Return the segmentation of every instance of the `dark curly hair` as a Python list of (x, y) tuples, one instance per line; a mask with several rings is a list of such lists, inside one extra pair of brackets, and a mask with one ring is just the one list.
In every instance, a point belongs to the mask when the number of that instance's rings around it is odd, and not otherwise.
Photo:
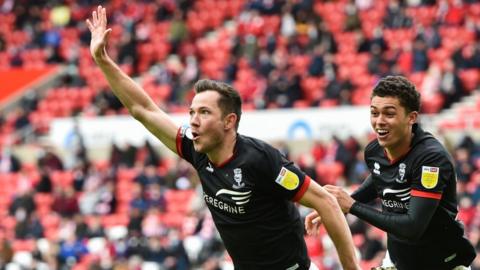
[(371, 99), (376, 96), (383, 97), (393, 97), (398, 98), (401, 106), (405, 108), (407, 114), (414, 111), (420, 112), (420, 102), (421, 96), (414, 85), (409, 80), (404, 77), (400, 76), (388, 76), (381, 79), (374, 88), (371, 95)]
[(223, 82), (206, 79), (201, 80), (197, 81), (194, 87), (196, 93), (200, 93), (209, 90), (214, 91), (220, 94), (220, 97), (218, 101), (218, 105), (222, 111), (223, 116), (224, 116), (230, 113), (236, 113), (237, 117), (236, 129), (238, 130), (238, 128), (242, 112), (241, 110), (242, 102), (241, 98), (237, 90), (228, 84)]

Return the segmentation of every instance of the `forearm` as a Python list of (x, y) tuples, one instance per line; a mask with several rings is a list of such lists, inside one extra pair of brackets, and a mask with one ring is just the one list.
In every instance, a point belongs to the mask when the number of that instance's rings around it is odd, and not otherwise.
[(353, 241), (351, 237), (351, 233), (345, 218), (338, 204), (333, 196), (326, 196), (321, 202), (321, 207), (318, 207), (317, 211), (320, 215), (323, 223), (337, 250), (340, 259), (344, 269), (358, 269), (357, 264)]
[(357, 260), (351, 233), (343, 213), (335, 197), (326, 191), (327, 190), (312, 181), (308, 189), (300, 200), (301, 204), (315, 209), (318, 214), (330, 237), (334, 243), (338, 253), (343, 269), (360, 269)]
[(358, 202), (354, 203), (350, 209), (350, 213), (371, 224), (395, 236), (413, 240), (419, 239), (423, 234), (427, 227), (433, 215), (438, 204), (438, 202), (431, 200), (426, 200), (412, 197), (409, 211), (404, 214), (399, 214), (388, 212), (378, 210), (368, 205)]
[(135, 81), (122, 71), (118, 65), (105, 53), (100, 56), (96, 56), (94, 59), (98, 66), (100, 68), (108, 82), (114, 94), (130, 112), (134, 118), (139, 118), (139, 111), (144, 110), (158, 110), (152, 99), (147, 94)]
[(175, 140), (178, 127), (168, 115), (158, 107), (142, 88), (120, 69), (120, 67), (106, 54), (101, 57), (95, 57), (95, 60), (107, 79), (114, 93), (129, 111), (134, 118), (143, 124), (146, 128), (176, 154), (176, 145)]

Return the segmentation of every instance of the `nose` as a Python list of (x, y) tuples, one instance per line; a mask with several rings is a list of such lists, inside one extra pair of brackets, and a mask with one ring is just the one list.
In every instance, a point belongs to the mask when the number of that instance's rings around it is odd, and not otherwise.
[(199, 122), (198, 115), (197, 113), (191, 113), (190, 116), (190, 125), (193, 126), (199, 126)]
[(381, 125), (386, 123), (386, 118), (384, 117), (387, 117), (383, 114), (380, 114), (376, 119), (376, 123)]

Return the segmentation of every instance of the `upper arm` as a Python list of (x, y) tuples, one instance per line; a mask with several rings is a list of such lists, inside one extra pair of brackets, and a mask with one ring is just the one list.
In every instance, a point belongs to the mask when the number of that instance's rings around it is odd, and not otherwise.
[(176, 141), (177, 133), (180, 127), (172, 120), (170, 116), (157, 107), (156, 107), (148, 109), (144, 108), (137, 109), (135, 113), (132, 112), (132, 115), (139, 121), (156, 137), (166, 146), (171, 150), (177, 154)]
[(427, 152), (415, 162), (416, 166), (414, 169), (412, 177), (412, 192), (417, 191), (423, 194), (427, 193), (439, 199), (445, 188), (451, 179), (455, 178), (453, 165), (446, 154), (426, 151)]

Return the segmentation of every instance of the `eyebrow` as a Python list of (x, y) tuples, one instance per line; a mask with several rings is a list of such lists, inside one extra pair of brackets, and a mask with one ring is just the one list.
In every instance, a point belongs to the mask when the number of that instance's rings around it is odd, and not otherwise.
[[(211, 108), (207, 106), (201, 106), (197, 108), (197, 110), (208, 109), (206, 110), (211, 110)], [(190, 111), (194, 111), (195, 110), (194, 107), (190, 107), (189, 109)]]
[(380, 108), (374, 107), (376, 106), (371, 105), (370, 108), (373, 109), (385, 110), (390, 109), (395, 109), (396, 111), (397, 107), (393, 105), (388, 105), (384, 107)]

